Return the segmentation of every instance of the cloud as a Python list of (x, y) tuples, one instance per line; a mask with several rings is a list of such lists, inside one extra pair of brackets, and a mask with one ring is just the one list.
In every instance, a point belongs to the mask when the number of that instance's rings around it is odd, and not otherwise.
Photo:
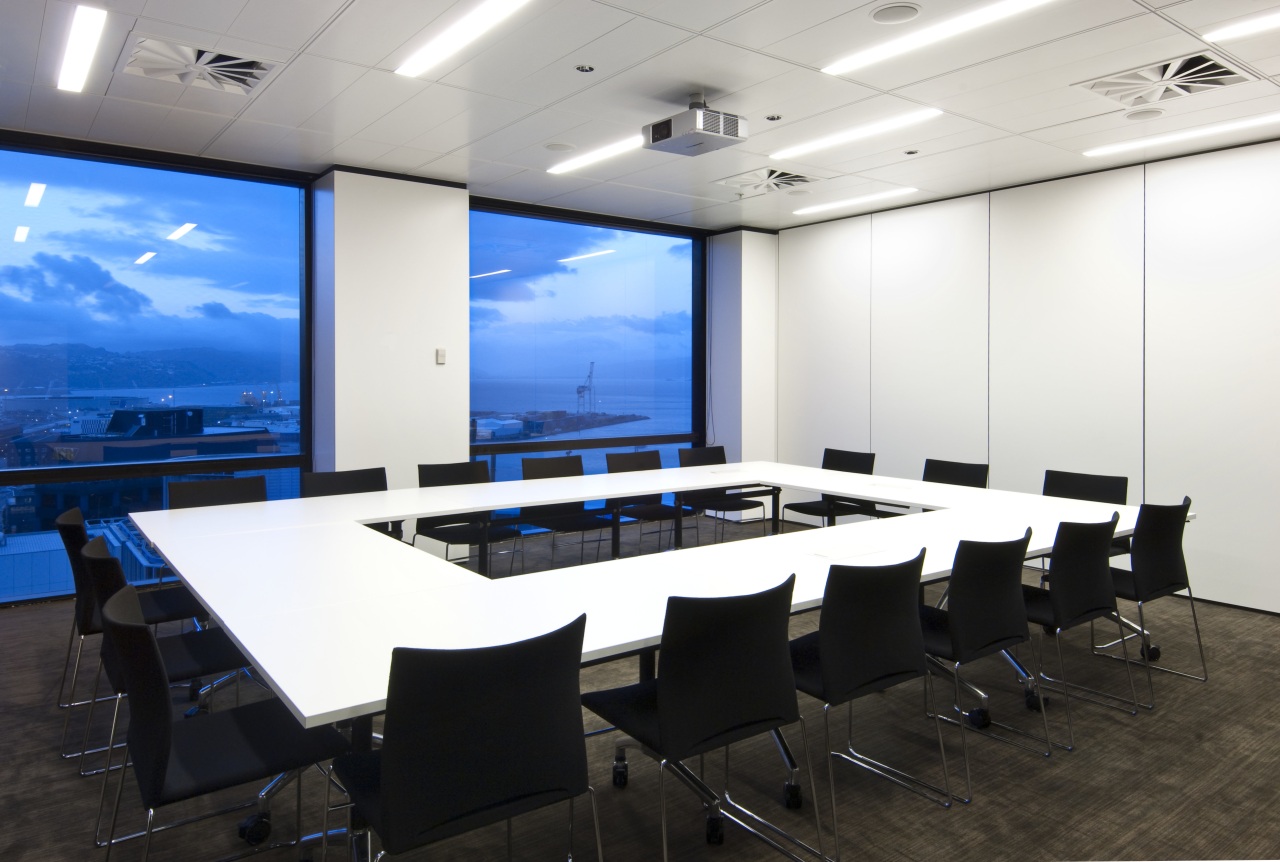
[(470, 284), (470, 297), (473, 302), (525, 302), (532, 301), (537, 298), (537, 294), (524, 278), (516, 279), (504, 279), (492, 276), (484, 279), (472, 280)]
[(152, 312), (152, 301), (145, 295), (116, 281), (107, 270), (86, 256), (74, 255), (68, 258), (38, 252), (34, 257), (34, 265), (21, 267), (11, 266), (0, 268), (0, 280), (16, 287), (32, 301), (66, 303), (103, 318), (119, 319)]
[(231, 319), (235, 316), (223, 303), (217, 302), (208, 302), (190, 309), (199, 315), (209, 319)]
[(482, 306), (472, 306), (470, 310), (470, 326), (472, 330), (489, 327), (501, 323), (506, 319), (504, 314), (500, 310)]

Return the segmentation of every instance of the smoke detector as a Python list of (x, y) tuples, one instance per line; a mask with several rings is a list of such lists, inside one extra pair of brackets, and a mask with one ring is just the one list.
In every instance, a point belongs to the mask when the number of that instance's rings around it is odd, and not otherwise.
[(259, 86), (277, 67), (276, 63), (233, 55), (213, 50), (138, 35), (126, 49), (124, 63), (120, 70), (126, 73), (189, 86), (247, 95)]
[(1251, 80), (1249, 76), (1227, 66), (1220, 60), (1208, 54), (1196, 54), (1111, 75), (1077, 85), (1117, 102), (1127, 108), (1132, 108), (1219, 89)]
[(821, 178), (806, 176), (774, 168), (766, 167), (714, 181), (717, 184), (724, 185), (736, 190), (745, 197), (759, 195), (782, 190), (787, 190), (811, 183), (818, 182)]

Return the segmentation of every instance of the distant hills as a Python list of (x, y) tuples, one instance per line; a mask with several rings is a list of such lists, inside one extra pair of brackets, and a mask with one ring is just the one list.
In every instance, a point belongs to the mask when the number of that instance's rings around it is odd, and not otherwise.
[(41, 345), (17, 344), (0, 347), (0, 389), (8, 389), (11, 394), (55, 394), (61, 390), (158, 388), (241, 383), (296, 383), (300, 377), (295, 357), (282, 357), (278, 354), (237, 352), (203, 348), (158, 350), (121, 353), (82, 344), (61, 344)]

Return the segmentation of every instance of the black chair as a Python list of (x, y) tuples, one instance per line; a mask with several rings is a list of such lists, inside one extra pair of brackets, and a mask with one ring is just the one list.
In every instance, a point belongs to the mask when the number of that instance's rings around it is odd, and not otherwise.
[[(1150, 701), (1141, 706), (1154, 709), (1154, 692), (1152, 669), (1203, 682), (1207, 680), (1207, 667), (1182, 545), (1184, 531), (1191, 504), (1190, 497), (1185, 497), (1181, 504), (1169, 505), (1141, 504), (1132, 537), (1131, 570), (1110, 568), (1116, 597), (1137, 604), (1138, 620), (1136, 624), (1121, 617), (1122, 624), (1132, 632), (1126, 638), (1140, 637), (1140, 655), (1147, 674)], [(1145, 629), (1144, 606), (1149, 602), (1183, 591), (1187, 592), (1197, 647), (1202, 667), (1202, 675), (1155, 665), (1161, 655), (1160, 647), (1151, 642), (1150, 633)], [(1133, 661), (1127, 657), (1101, 651), (1117, 645), (1113, 642), (1095, 647), (1095, 652), (1118, 660)]]
[[(831, 566), (826, 580), (818, 630), (791, 641), (790, 648), (797, 689), (823, 702), (825, 745), (833, 764), (841, 760), (875, 773), (944, 807), (951, 806), (950, 784), (939, 719), (935, 713), (934, 722), (942, 766), (943, 786), (934, 785), (868, 757), (852, 747), (853, 701), (912, 680), (923, 679), (927, 704), (932, 701), (932, 687), (923, 644), (918, 597), (925, 552), (923, 548), (915, 559), (886, 566)], [(830, 707), (848, 703), (849, 727), (845, 752), (831, 748)], [(828, 770), (833, 816), (836, 858), (840, 857), (834, 768)]]
[(972, 798), (966, 733), (971, 729), (996, 740), (1048, 756), (1052, 748), (1040, 690), (1036, 682), (1039, 672), (1038, 661), (1030, 671), (1020, 667), (1019, 674), (1024, 681), (1024, 703), (1040, 712), (1044, 728), (1044, 750), (1034, 749), (1011, 738), (991, 734), (985, 729), (992, 725), (1022, 736), (1033, 736), (1021, 729), (991, 720), (985, 694), (980, 707), (968, 712), (963, 710), (961, 667), (979, 659), (1008, 651), (1030, 640), (1021, 580), (1024, 559), (1031, 534), (1029, 528), (1021, 539), (1001, 542), (959, 541), (952, 567), (945, 610), (922, 604), (920, 610), (925, 649), (936, 665), (955, 682), (955, 711), (960, 717), (943, 716), (943, 720), (960, 726), (966, 776), (966, 803)]
[[(89, 700), (75, 700), (75, 692), (86, 636), (101, 634), (100, 604), (96, 601), (90, 580), (86, 572), (82, 552), (89, 542), (82, 511), (77, 507), (64, 512), (55, 519), (55, 525), (65, 548), (72, 573), (75, 590), (73, 625), (59, 691), (58, 707), (70, 710), (65, 717), (59, 751), (63, 758), (82, 757), (86, 754), (100, 753), (101, 749), (66, 752), (66, 737), (71, 716), (70, 709), (92, 703), (97, 699), (96, 694)], [(143, 616), (152, 624), (205, 617), (205, 611), (196, 598), (184, 586), (172, 586), (140, 593)], [(68, 665), (70, 665), (70, 688), (66, 687)], [(74, 662), (70, 658), (73, 644), (76, 648)]]
[[(728, 794), (728, 745), (800, 721), (788, 643), (788, 627), (794, 574), (778, 586), (753, 595), (707, 598), (671, 596), (667, 603), (656, 679), (582, 695), (582, 704), (631, 738), (620, 743), (615, 758), (613, 783), (619, 787), (627, 784), (626, 748), (634, 743), (659, 761), (659, 788), (662, 817), (663, 860), (667, 858), (665, 787), (663, 779), (668, 769), (698, 796), (707, 812), (707, 841), (722, 844), (725, 817), (760, 838), (762, 827), (773, 837), (785, 837), (809, 853), (821, 853), (821, 827), (817, 823), (816, 787), (806, 751), (820, 851), (813, 850), (737, 804)], [(717, 795), (683, 760), (724, 747), (726, 791)], [(794, 771), (786, 795), (799, 798)]]
[(343, 755), (334, 760), (333, 771), (356, 811), (380, 838), (384, 853), (398, 854), (550, 805), (569, 800), (572, 821), (572, 798), (590, 792), (598, 857), (603, 858), (593, 790), (589, 785), (580, 697), (579, 674), (586, 615), (557, 630), (520, 642), (485, 648), (454, 650), (398, 648), (393, 650), (382, 747), (372, 752)]
[[(304, 729), (280, 701), (271, 699), (175, 722), (169, 695), (169, 680), (153, 632), (142, 617), (133, 587), (126, 587), (111, 597), (102, 610), (105, 635), (123, 661), (124, 683), (131, 707), (126, 757), (131, 763), (146, 814), (142, 856), (146, 860), (153, 830), (156, 808), (284, 773), (298, 772), (298, 832), (301, 836), (301, 769), (339, 756), (350, 748), (346, 739), (332, 727)], [(116, 791), (107, 848), (108, 860), (113, 845), (128, 839), (114, 837), (126, 775), (122, 773)], [(242, 804), (218, 811), (200, 814), (182, 822), (188, 822), (246, 807)]]
[[(733, 489), (709, 489), (683, 492), (677, 496), (677, 503), (692, 509), (695, 515), (695, 528), (698, 522), (697, 517), (708, 511), (723, 513), (736, 512), (740, 514), (759, 509), (762, 526), (762, 535), (767, 535), (769, 521), (765, 518), (763, 501), (747, 496)], [(679, 467), (712, 466), (727, 464), (724, 446), (709, 446), (678, 449)], [(713, 541), (723, 541), (725, 524), (722, 519), (718, 532), (713, 529)]]
[[(521, 555), (523, 569), (523, 535), (513, 522), (505, 519), (495, 522), (491, 512), (417, 518), (415, 529), (415, 539), (420, 536), (445, 544), (445, 557), (453, 562), (464, 563), (471, 559), (469, 552), (471, 546), (477, 546), (480, 574), (490, 575), (493, 543), (509, 540), (513, 542), (509, 560), (508, 575), (512, 574), (516, 554)], [(488, 483), (491, 479), (487, 465), (481, 461), (455, 462), (418, 465), (419, 488)], [(460, 545), (468, 547), (468, 555), (460, 558), (449, 558), (449, 546)]]
[[(249, 662), (223, 629), (206, 628), (158, 638), (156, 644), (165, 670), (171, 682), (192, 681), (191, 694), (193, 701), (205, 693), (211, 696), (217, 684), (204, 689), (200, 681), (204, 676), (221, 674), (236, 681), (238, 702), (238, 671)], [(105, 747), (94, 751), (106, 751), (106, 759), (101, 769), (86, 770), (81, 758), (80, 775), (105, 774), (94, 839), (97, 846), (106, 846), (98, 839), (107, 787), (107, 775), (112, 769), (112, 752), (115, 747), (121, 704), (125, 696), (124, 657), (115, 651), (113, 641), (103, 638), (100, 654), (100, 672), (105, 671), (114, 702), (112, 717)], [(102, 537), (97, 537), (86, 545), (82, 553), (84, 569), (92, 590), (95, 608), (100, 618), (102, 609), (110, 598), (127, 586), (119, 559), (111, 555)], [(82, 751), (89, 754), (88, 743), (93, 715), (92, 701), (85, 728)], [(138, 594), (134, 601), (143, 620), (147, 618)], [(208, 708), (208, 702), (188, 713), (193, 715)], [(97, 701), (97, 684), (93, 699)]]
[[(1068, 750), (1075, 749), (1071, 711), (1071, 691), (1086, 692), (1078, 698), (1100, 705), (1121, 709), (1122, 697), (1068, 682), (1062, 651), (1062, 633), (1077, 626), (1104, 618), (1113, 619), (1119, 628), (1122, 645), (1124, 632), (1119, 621), (1109, 563), (1111, 544), (1119, 517), (1117, 512), (1108, 522), (1094, 523), (1061, 522), (1058, 526), (1051, 555), (1053, 561), (1051, 590), (1024, 584), (1023, 591), (1028, 621), (1054, 637), (1059, 660), (1061, 679), (1054, 679), (1042, 672), (1040, 679), (1058, 684), (1065, 701), (1068, 732)], [(1130, 667), (1126, 664), (1130, 693), (1128, 712), (1136, 714), (1138, 704)]]
[(168, 508), (172, 510), (186, 508), (266, 501), (267, 496), (265, 476), (260, 475), (253, 476), (168, 483)]
[[(520, 509), (519, 522), (550, 531), (552, 546), (551, 563), (555, 563), (556, 538), (559, 533), (579, 533), (580, 563), (585, 561), (586, 532), (597, 530), (596, 545), (596, 557), (598, 562), (602, 535), (599, 531), (609, 526), (607, 519), (585, 507), (585, 501), (524, 507)], [(580, 454), (555, 457), (522, 459), (522, 476), (525, 480), (572, 477), (585, 475)]]
[[(671, 534), (673, 539), (677, 517), (682, 514), (676, 506), (663, 503), (663, 495), (659, 493), (621, 499), (610, 499), (606, 501), (606, 508), (614, 518), (622, 517), (632, 519), (641, 523), (656, 523), (660, 526), (657, 531), (659, 548), (663, 548), (662, 537), (662, 523), (668, 521), (672, 522)], [(635, 472), (662, 469), (661, 456), (657, 450), (645, 450), (634, 452), (606, 452), (606, 465), (609, 473)], [(637, 554), (641, 550), (644, 534), (642, 525), (637, 544)]]
[[(301, 473), (300, 496), (304, 498), (384, 491), (388, 490), (386, 471), (383, 467), (327, 472)], [(401, 540), (403, 535), (402, 529), (403, 521), (367, 523), (367, 527)]]
[(968, 463), (926, 458), (922, 476), (922, 481), (980, 488), (987, 488), (989, 465), (982, 463)]
[[(1052, 470), (1046, 469), (1044, 478), (1042, 494), (1046, 496), (1099, 502), (1122, 506), (1127, 504), (1127, 477)], [(1110, 556), (1130, 554), (1130, 539), (1126, 536), (1113, 538)]]
[[(826, 526), (835, 526), (838, 517), (856, 515), (878, 517), (876, 504), (869, 501), (824, 494), (817, 500), (784, 504), (784, 513), (789, 510), (804, 515), (822, 519)], [(859, 474), (872, 474), (875, 454), (827, 448), (824, 451), (821, 468)]]

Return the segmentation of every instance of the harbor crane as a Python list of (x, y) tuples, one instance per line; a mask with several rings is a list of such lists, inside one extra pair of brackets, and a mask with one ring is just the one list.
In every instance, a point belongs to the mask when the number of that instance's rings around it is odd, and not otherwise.
[(591, 361), (585, 383), (576, 388), (577, 398), (577, 414), (585, 413), (592, 414), (596, 412), (595, 394), (593, 381), (595, 361)]

